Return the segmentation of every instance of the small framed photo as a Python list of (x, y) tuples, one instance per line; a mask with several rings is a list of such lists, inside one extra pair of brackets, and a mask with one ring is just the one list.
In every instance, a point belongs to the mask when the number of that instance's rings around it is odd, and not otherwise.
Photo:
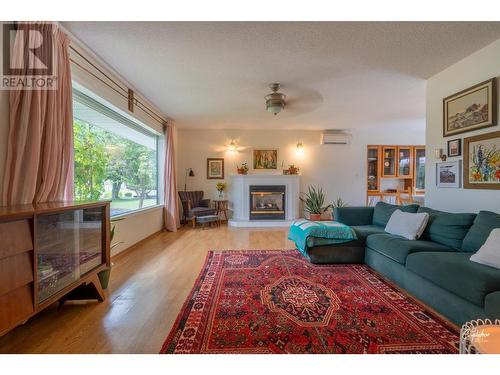
[(224, 179), (224, 159), (222, 158), (207, 158), (207, 179)]
[(460, 188), (461, 184), (461, 160), (453, 161), (441, 162), (436, 164), (436, 179), (438, 188)]
[(456, 139), (448, 141), (448, 157), (456, 157), (461, 156), (462, 152), (461, 145), (461, 139)]

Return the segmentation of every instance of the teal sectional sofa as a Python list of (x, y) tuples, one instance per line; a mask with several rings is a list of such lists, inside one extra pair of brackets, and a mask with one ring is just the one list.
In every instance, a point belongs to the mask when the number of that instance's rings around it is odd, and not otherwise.
[[(357, 245), (364, 244), (364, 262), (369, 266), (407, 291), (458, 325), (472, 319), (485, 318), (500, 318), (500, 269), (478, 264), (468, 259), (482, 246), (492, 229), (500, 227), (500, 215), (489, 211), (482, 211), (477, 214), (467, 213), (447, 213), (416, 205), (398, 206), (380, 202), (375, 207), (343, 207), (334, 209), (335, 220), (351, 226), (358, 235)], [(429, 221), (421, 239), (413, 241), (384, 232), (384, 228), (393, 212), (398, 208), (407, 212), (429, 212)], [(316, 263), (325, 263), (324, 259), (310, 259)], [(337, 247), (336, 251), (340, 253), (342, 248)]]

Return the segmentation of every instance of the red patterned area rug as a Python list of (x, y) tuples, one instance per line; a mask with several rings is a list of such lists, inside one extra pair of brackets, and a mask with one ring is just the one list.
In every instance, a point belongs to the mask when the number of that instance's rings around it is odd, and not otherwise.
[(458, 330), (417, 302), (400, 292), (364, 265), (312, 265), (296, 250), (280, 251), (225, 251), (209, 252), (205, 265), (162, 348), (160, 353), (458, 353)]

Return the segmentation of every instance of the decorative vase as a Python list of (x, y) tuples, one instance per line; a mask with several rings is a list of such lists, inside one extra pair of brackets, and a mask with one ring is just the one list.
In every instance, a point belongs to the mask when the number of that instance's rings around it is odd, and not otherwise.
[(224, 192), (223, 191), (219, 191), (219, 200), (223, 200), (224, 196)]
[(109, 282), (111, 271), (111, 267), (107, 267), (102, 271), (98, 273), (98, 276), (102, 289), (107, 289)]
[(314, 221), (320, 221), (321, 218), (321, 214), (314, 214), (310, 213), (309, 218), (309, 220)]

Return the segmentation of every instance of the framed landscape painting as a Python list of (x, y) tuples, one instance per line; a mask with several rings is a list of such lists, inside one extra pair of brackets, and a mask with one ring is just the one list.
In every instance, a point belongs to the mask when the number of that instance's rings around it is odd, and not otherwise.
[(277, 169), (278, 159), (278, 149), (257, 149), (253, 151), (253, 168), (256, 169), (268, 170), (269, 169)]
[(500, 189), (500, 131), (496, 132), (470, 137), (464, 139), (464, 188), (469, 189)]
[(222, 158), (207, 158), (207, 179), (224, 179), (224, 159)]
[(450, 162), (442, 162), (436, 164), (437, 174), (436, 179), (438, 188), (459, 188), (461, 180), (460, 175), (460, 161), (452, 161)]
[(445, 137), (474, 130), (496, 125), (497, 123), (497, 105), (496, 78), (493, 78), (443, 99), (443, 136)]

